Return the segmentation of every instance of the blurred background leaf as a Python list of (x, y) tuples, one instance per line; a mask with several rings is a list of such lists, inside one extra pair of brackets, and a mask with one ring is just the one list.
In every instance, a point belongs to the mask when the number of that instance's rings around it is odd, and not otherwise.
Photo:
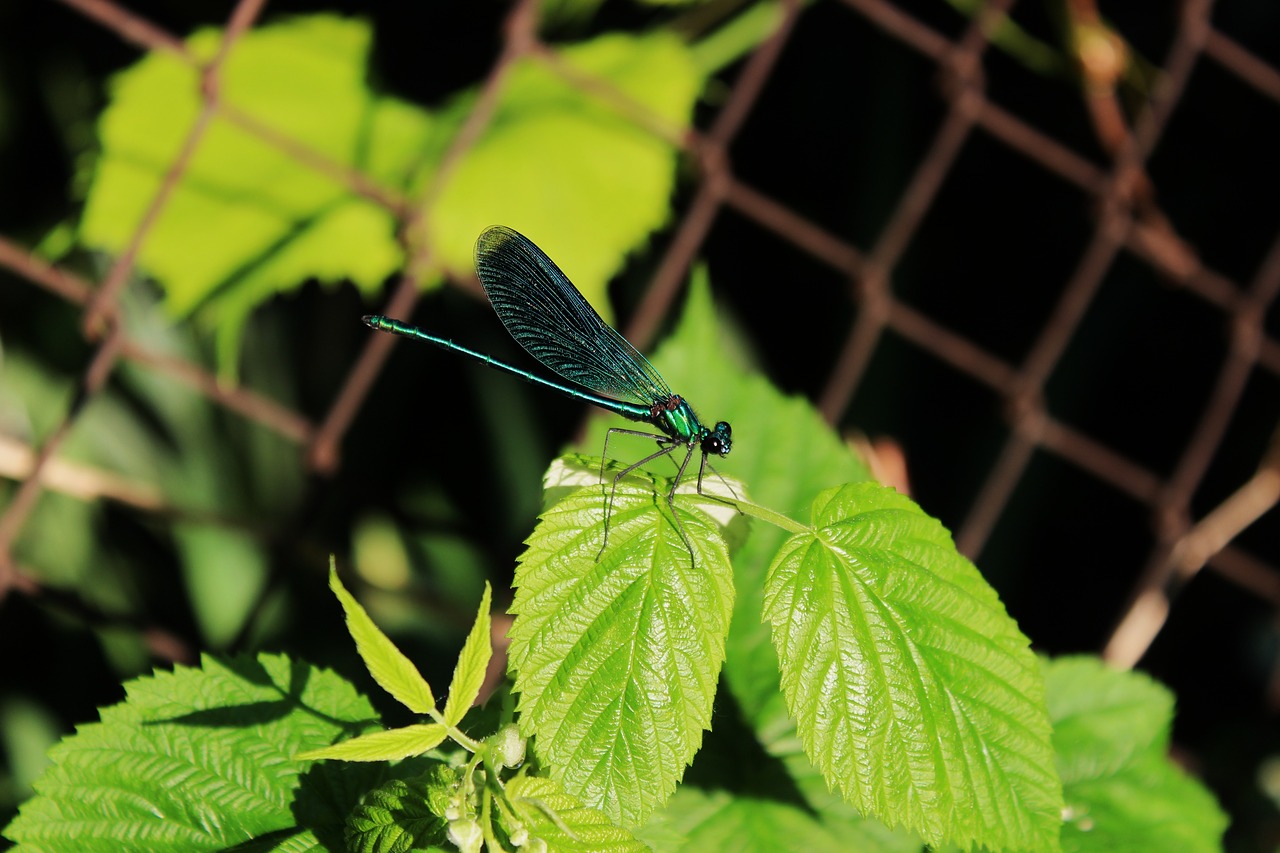
[[(251, 309), (279, 291), (290, 291), (312, 278), (331, 283), (349, 281), (371, 293), (401, 265), (403, 255), (395, 239), (396, 220), (388, 209), (356, 195), (337, 178), (299, 160), (296, 152), (271, 144), (225, 117), (217, 115), (139, 256), (140, 265), (166, 290), (168, 308), (178, 317), (205, 307), (214, 312), (208, 322), (218, 330), (224, 373), (235, 370), (242, 327)], [(316, 14), (256, 29), (240, 41), (219, 78), (219, 98), (255, 121), (279, 131), (339, 167), (357, 167), (374, 180), (396, 187), (422, 155), (432, 125), (428, 114), (405, 103), (371, 93), (364, 82), (371, 34), (367, 23)], [(79, 233), (86, 246), (122, 252), (180, 149), (201, 107), (199, 69), (164, 53), (151, 53), (110, 82), (110, 102), (98, 122), (102, 152), (93, 168)], [(221, 32), (203, 29), (189, 39), (188, 48), (198, 62), (212, 59), (221, 43)]]

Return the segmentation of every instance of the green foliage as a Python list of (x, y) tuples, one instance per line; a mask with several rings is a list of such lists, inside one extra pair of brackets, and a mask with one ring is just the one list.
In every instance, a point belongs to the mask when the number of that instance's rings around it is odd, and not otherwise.
[[(1062, 797), (1053, 771), (1040, 674), (1023, 638), (971, 564), (958, 555), (945, 531), (903, 496), (865, 482), (827, 493), (809, 529), (742, 501), (738, 509), (797, 534), (774, 554), (755, 621), (766, 615), (782, 662), (784, 696), (809, 757), (827, 784), (864, 814), (909, 827), (934, 842), (950, 839), (1002, 849), (1054, 849)], [(600, 557), (603, 493), (599, 486), (573, 493), (545, 512), (517, 571), (511, 656), (525, 732), (536, 735), (537, 755), (568, 790), (628, 823), (645, 816), (679, 778), (686, 756), (675, 748), (666, 778), (654, 772), (652, 755), (665, 744), (687, 744), (688, 728), (672, 723), (659, 735), (645, 704), (633, 705), (632, 694), (664, 709), (710, 685), (697, 682), (676, 695), (680, 671), (657, 693), (647, 686), (654, 654), (674, 646), (679, 660), (720, 665), (721, 656), (683, 644), (719, 640), (718, 613), (694, 602), (724, 584), (714, 546), (721, 541), (720, 527), (681, 509), (698, 573), (684, 578), (686, 552), (674, 527), (661, 512), (668, 484), (660, 479), (636, 488), (621, 484), (610, 523), (610, 546)], [(760, 472), (766, 487), (781, 493), (804, 481), (807, 456), (850, 456), (829, 437), (809, 443), (782, 438), (825, 431), (805, 410), (722, 363), (732, 348), (708, 344), (688, 327), (710, 321), (709, 301), (696, 294), (685, 326), (655, 360), (676, 389), (698, 403), (708, 419), (741, 417), (736, 447), (796, 446), (798, 459), (758, 451), (749, 457), (777, 459)], [(787, 738), (764, 695), (778, 692), (778, 665), (771, 656), (743, 662), (744, 711), (774, 729), (760, 735), (780, 752)], [(646, 599), (633, 589), (636, 578), (659, 576), (663, 551), (669, 579), (657, 586), (679, 596), (671, 607), (704, 607), (706, 625), (679, 608), (680, 622), (644, 622)], [(735, 559), (735, 585), (743, 591), (743, 577), (765, 576), (748, 538), (746, 566)], [(781, 410), (774, 443), (749, 431), (759, 414)], [(760, 650), (758, 633), (742, 649), (747, 656)], [(716, 377), (716, 388), (698, 386), (698, 375)], [(621, 613), (614, 602), (626, 594), (633, 597)], [(803, 558), (811, 550), (825, 556), (814, 564)], [(631, 539), (638, 543), (634, 564), (628, 561)], [(830, 806), (839, 823), (854, 820)], [(839, 462), (814, 477), (841, 470)]]
[(910, 828), (935, 845), (945, 840), (1022, 850), (1050, 847), (1061, 812), (1060, 786), (1053, 769), (1041, 678), (1026, 640), (973, 566), (956, 552), (947, 532), (904, 496), (871, 482), (825, 491), (814, 500), (811, 531), (792, 536), (777, 554), (766, 584), (765, 613), (772, 625), (782, 673), (782, 687), (809, 757), (861, 812)]
[[(26, 803), (4, 833), (24, 850), (111, 851), (133, 849), (185, 851), (224, 850), (252, 839), (270, 835), (279, 841), (304, 836), (313, 844), (340, 831), (342, 819), (363, 790), (387, 777), (386, 769), (376, 764), (354, 773), (338, 774), (327, 768), (307, 769), (292, 758), (294, 753), (368, 726), (374, 717), (373, 707), (339, 676), (274, 654), (224, 661), (206, 657), (199, 668), (181, 667), (126, 683), (127, 701), (101, 710), (101, 722), (84, 725), (51, 751), (52, 765), (36, 784), (37, 796)], [(304, 825), (294, 811), (308, 811), (313, 819)]]
[(477, 698), (491, 652), (489, 633), (491, 591), (486, 582), (478, 616), (468, 637), (457, 665), (444, 715), (437, 710), (431, 687), (413, 664), (373, 622), (364, 609), (342, 585), (335, 567), (330, 567), (330, 587), (338, 598), (346, 614), (348, 628), (357, 645), (357, 650), (377, 683), (412, 712), (432, 716), (434, 723), (408, 726), (365, 735), (321, 749), (306, 751), (297, 757), (307, 759), (329, 758), (350, 761), (374, 761), (393, 760), (424, 753), (452, 737), (465, 746), (474, 746), (455, 726)]
[[(329, 174), (217, 112), (171, 198), (138, 255), (139, 263), (165, 291), (169, 308), (180, 316), (197, 311), (216, 328), (223, 371), (234, 371), (243, 323), (255, 306), (312, 278), (327, 283), (350, 281), (370, 294), (405, 264), (395, 211), (351, 189), (336, 170)], [(436, 264), (459, 274), (470, 274), (473, 240), (483, 228), (498, 221), (525, 230), (553, 254), (598, 307), (604, 307), (603, 288), (630, 250), (667, 221), (677, 152), (666, 138), (636, 125), (615, 104), (572, 84), (532, 59), (510, 69), (492, 122), (432, 198), (430, 244)], [(315, 14), (253, 29), (241, 38), (221, 71), (221, 101), (342, 169), (356, 169), (391, 196), (422, 194), (474, 103), (474, 93), (461, 94), (438, 115), (370, 90), (365, 79), (371, 32), (362, 21)], [(200, 110), (198, 70), (163, 52), (153, 52), (116, 77), (98, 128), (102, 151), (90, 178), (79, 237), (85, 245), (118, 253), (126, 247), (184, 143)], [(675, 37), (660, 31), (638, 37), (612, 33), (563, 50), (563, 59), (576, 72), (605, 82), (675, 133), (686, 127), (703, 80), (687, 48)], [(203, 29), (187, 43), (194, 56), (208, 61), (219, 50), (221, 32)], [(571, 241), (545, 223), (575, 221), (584, 229)]]
[[(524, 748), (512, 726), (503, 726), (487, 740), (474, 740), (455, 726), (477, 697), (490, 653), (488, 589), (457, 664), (445, 715), (430, 706), (430, 717), (460, 719), (381, 731), (331, 743), (337, 737), (369, 728), (373, 708), (347, 683), (332, 674), (273, 656), (224, 662), (207, 658), (202, 669), (182, 669), (129, 683), (126, 703), (102, 710), (102, 723), (86, 726), (54, 750), (53, 765), (37, 783), (38, 794), (4, 832), (24, 850), (227, 850), (373, 850), (478, 849), (479, 839), (492, 844), (542, 844), (542, 849), (631, 851), (645, 848), (630, 834), (547, 779), (528, 777), (513, 767), (523, 761)], [(375, 676), (415, 702), (432, 692), (333, 574), (330, 585), (344, 607), (359, 650)], [(364, 762), (356, 765), (321, 765), (304, 772), (300, 760), (317, 758)], [(433, 752), (448, 737), (472, 757)], [(374, 764), (430, 751), (438, 760)]]
[[(679, 506), (694, 551), (695, 569), (654, 485), (623, 482), (615, 506), (618, 541), (591, 570), (581, 571), (602, 540), (600, 486), (574, 490), (547, 511), (522, 560), (511, 657), (521, 695), (521, 725), (537, 737), (537, 762), (523, 767), (525, 748), (509, 722), (479, 740), (458, 728), (477, 695), (489, 652), (488, 589), (458, 660), (444, 714), (431, 703), (425, 711), (435, 722), (329, 741), (368, 728), (373, 709), (340, 678), (276, 656), (217, 662), (131, 682), (127, 700), (53, 750), (53, 765), (6, 834), (29, 850), (182, 849), (339, 850), (361, 851), (455, 849), (642, 850), (646, 846), (622, 825), (663, 805), (701, 738), (721, 661), (733, 590), (719, 526), (699, 510)], [(1059, 825), (1037, 801), (1055, 796), (1057, 780), (1039, 735), (1047, 732), (1042, 682), (1022, 639), (976, 571), (952, 550), (945, 532), (900, 494), (866, 482), (824, 492), (815, 502), (813, 527), (789, 538), (771, 570), (765, 605), (778, 639), (784, 691), (815, 771), (867, 814), (936, 834), (945, 842), (996, 849), (1057, 849)], [(1172, 702), (1168, 692), (1141, 676), (1111, 672), (1083, 657), (1045, 665), (1057, 767), (1068, 789), (1062, 848), (1215, 850), (1226, 822), (1211, 797), (1172, 766), (1165, 753)], [(641, 830), (654, 850), (858, 849), (896, 853), (920, 848), (911, 838), (851, 820), (817, 794), (797, 765), (787, 762), (787, 774), (803, 800), (682, 787)], [(330, 577), (362, 656), (380, 684), (415, 704), (435, 694), (335, 577)], [(297, 758), (367, 762), (302, 771)], [(970, 788), (961, 795), (948, 775), (965, 766)], [(387, 765), (367, 763), (423, 754), (434, 760)]]
[[(218, 115), (213, 119), (182, 180), (138, 255), (140, 264), (165, 290), (171, 310), (182, 315), (204, 307), (217, 325), (225, 360), (231, 364), (245, 317), (253, 307), (281, 290), (291, 290), (313, 277), (326, 282), (351, 281), (370, 292), (403, 262), (392, 211), (352, 192), (339, 181)], [(274, 128), (340, 166), (360, 168), (374, 180), (394, 186), (417, 161), (432, 129), (429, 116), (408, 104), (370, 93), (363, 80), (371, 35), (366, 24), (318, 14), (252, 30), (237, 45), (221, 72), (220, 98), (254, 119)], [(200, 109), (198, 70), (159, 50), (151, 53), (113, 80), (111, 101), (98, 122), (102, 154), (95, 165), (80, 228), (82, 242), (117, 253), (126, 246), (183, 145)], [(221, 32), (203, 29), (187, 41), (195, 57), (211, 60), (221, 44)]]
[[(396, 759), (431, 751), (448, 737), (473, 755), (464, 768), (436, 763), (418, 779), (394, 780), (367, 795), (348, 820), (346, 838), (349, 850), (366, 851), (433, 849), (444, 842), (462, 850), (480, 849), (481, 843), (500, 844), (499, 835), (516, 846), (541, 843), (542, 849), (627, 851), (644, 849), (629, 832), (615, 825), (608, 816), (564, 792), (556, 781), (519, 774), (503, 783), (502, 777), (523, 763), (526, 748), (512, 725), (505, 725), (487, 739), (475, 742), (456, 727), (477, 698), (492, 649), (489, 637), (490, 595), (487, 584), (478, 613), (458, 660), (444, 714), (437, 711), (433, 701), (424, 711), (439, 722), (405, 727), (362, 736), (297, 756), (305, 759), (326, 758), (355, 761)], [(331, 570), (331, 586), (348, 614), (348, 623), (363, 658), (381, 685), (389, 684), (412, 701), (431, 695), (430, 687), (376, 627)]]
[[(606, 319), (611, 315), (604, 288), (630, 252), (669, 219), (677, 152), (668, 140), (641, 126), (615, 103), (572, 84), (539, 62), (523, 61), (510, 69), (491, 125), (461, 161), (431, 209), (431, 240), (446, 268), (470, 275), (476, 236), (486, 227), (500, 223), (517, 229), (549, 254)], [(695, 100), (704, 82), (686, 45), (670, 34), (657, 31), (638, 37), (610, 33), (560, 50), (562, 59), (576, 74), (605, 83), (677, 134), (689, 124)], [(441, 115), (441, 121), (459, 125), (474, 103), (468, 94)], [(571, 233), (557, 225), (564, 222), (576, 223)]]
[(366, 795), (347, 820), (346, 837), (347, 849), (355, 853), (378, 853), (396, 850), (446, 849), (448, 817), (452, 794), (462, 784), (462, 774), (456, 769), (440, 763), (433, 763), (428, 771), (419, 777), (411, 779), (393, 779)]
[(565, 793), (554, 780), (527, 776), (515, 778), (507, 787), (507, 794), (512, 808), (503, 825), (511, 838), (540, 839), (546, 843), (548, 850), (570, 853), (630, 853), (647, 849), (631, 833), (614, 825), (601, 812), (583, 806), (578, 799)]
[(1112, 671), (1094, 658), (1072, 657), (1044, 663), (1057, 767), (1062, 779), (1067, 807), (1062, 833), (1063, 850), (1082, 853), (1118, 850), (1174, 850), (1191, 852), (1220, 850), (1227, 819), (1210, 794), (1175, 765), (1168, 756), (1168, 738), (1174, 699), (1167, 689), (1139, 673)]
[(727, 550), (709, 518), (695, 510), (678, 509), (694, 552), (692, 561), (664, 503), (669, 483), (619, 483), (609, 518), (609, 544), (602, 553), (605, 492), (599, 485), (576, 490), (544, 513), (517, 566), (509, 658), (520, 700), (521, 724), (526, 734), (538, 733), (538, 752), (565, 787), (624, 825), (637, 825), (670, 794), (701, 742), (702, 730), (707, 729), (732, 608), (733, 586)]
[[(620, 850), (656, 849), (852, 849), (905, 853), (924, 843), (994, 850), (1216, 849), (1226, 820), (1206, 792), (1172, 766), (1165, 754), (1172, 703), (1167, 692), (1140, 676), (1115, 674), (1086, 659), (1046, 665), (1047, 686), (1024, 638), (972, 564), (957, 553), (947, 532), (904, 496), (866, 480), (814, 491), (807, 525), (745, 499), (757, 480), (789, 507), (824, 479), (863, 471), (806, 407), (724, 363), (733, 343), (708, 344), (690, 330), (711, 322), (711, 302), (698, 287), (686, 322), (656, 359), (676, 386), (720, 417), (740, 420), (734, 456), (722, 464), (753, 479), (707, 477), (701, 497), (688, 480), (674, 499), (681, 529), (665, 503), (671, 480), (649, 471), (620, 481), (608, 518), (598, 458), (568, 457), (548, 473), (548, 504), (518, 564), (508, 663), (520, 700), (473, 711), (491, 654), (488, 586), (455, 667), (443, 711), (431, 686), (331, 572), (330, 582), (361, 656), (378, 684), (425, 721), (373, 732), (371, 706), (336, 677), (272, 656), (159, 675), (128, 685), (129, 699), (54, 750), (54, 764), (6, 833), (28, 849), (119, 849), (123, 839), (144, 839), (151, 849), (214, 849), (242, 842), (261, 850), (537, 849)], [(738, 737), (757, 742), (748, 775), (714, 791), (679, 784), (705, 737), (720, 683), (728, 684), (744, 725)], [(791, 456), (745, 450), (784, 444), (784, 436), (800, 437)], [(331, 759), (303, 773), (301, 760)]]
[[(422, 720), (386, 730), (350, 683), (284, 656), (216, 660), (127, 683), (127, 699), (56, 747), (36, 794), (4, 832), (24, 850), (544, 850), (865, 850), (901, 853), (929, 844), (994, 850), (1217, 849), (1225, 820), (1210, 796), (1166, 758), (1172, 698), (1154, 683), (1079, 659), (1038, 666), (1023, 636), (974, 566), (957, 553), (948, 532), (906, 497), (870, 481), (865, 467), (803, 399), (785, 396), (751, 369), (749, 353), (718, 314), (700, 274), (680, 326), (654, 360), (674, 388), (696, 403), (706, 422), (733, 421), (735, 454), (707, 473), (702, 496), (688, 477), (669, 509), (671, 458), (659, 459), (609, 489), (617, 464), (567, 456), (547, 474), (547, 503), (516, 570), (508, 667), (518, 699), (475, 710), (492, 656), (488, 583), (443, 701), (331, 570), (330, 583), (360, 655), (376, 683)], [(430, 199), (428, 247), (436, 268), (423, 274), (470, 273), (473, 237), (495, 221), (521, 228), (549, 251), (597, 306), (628, 253), (667, 220), (677, 155), (668, 138), (686, 125), (707, 73), (740, 52), (744, 32), (766, 33), (779, 8), (764, 3), (694, 49), (668, 34), (604, 35), (558, 52), (565, 64), (636, 101), (651, 127), (640, 128), (616, 99), (568, 81), (536, 58), (508, 68), (493, 120), (440, 187), (431, 184), (477, 96), (463, 91), (434, 113), (373, 93), (364, 81), (370, 33), (363, 23), (320, 15), (261, 27), (245, 35), (223, 72), (223, 101), (397, 195)], [(176, 314), (198, 314), (216, 328), (224, 368), (233, 365), (245, 317), (262, 301), (310, 281), (350, 281), (369, 294), (405, 263), (395, 212), (218, 115), (139, 257)], [(86, 245), (118, 252), (125, 247), (200, 109), (196, 71), (156, 52), (116, 78), (79, 234)], [(179, 524), (174, 535), (193, 584), (208, 583), (227, 562), (255, 588), (266, 559), (252, 537), (224, 529)], [(717, 702), (741, 715), (732, 753), (748, 771), (703, 788), (680, 784), (712, 724)], [(153, 478), (205, 506), (226, 487), (219, 461), (178, 445)], [(149, 401), (178, 444), (203, 433), (204, 405), (158, 393), (125, 370), (121, 382)], [(53, 538), (62, 516), (32, 519), (49, 564), (84, 565), (88, 543)], [(408, 564), (389, 523), (373, 522), (356, 541)], [(199, 616), (229, 636), (241, 602)], [(219, 34), (199, 32), (188, 44), (204, 60), (218, 50)], [(260, 488), (288, 493), (288, 478), (265, 474)], [(600, 448), (607, 422), (595, 421), (587, 448)], [(629, 437), (610, 447), (625, 459)]]

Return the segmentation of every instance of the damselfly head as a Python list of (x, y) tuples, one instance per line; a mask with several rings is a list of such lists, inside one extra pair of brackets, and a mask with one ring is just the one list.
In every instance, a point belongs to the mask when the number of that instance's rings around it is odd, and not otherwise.
[(731, 427), (728, 422), (720, 421), (715, 426), (703, 439), (701, 443), (701, 449), (704, 454), (714, 454), (722, 457), (727, 456), (731, 449), (732, 444), (731, 437)]

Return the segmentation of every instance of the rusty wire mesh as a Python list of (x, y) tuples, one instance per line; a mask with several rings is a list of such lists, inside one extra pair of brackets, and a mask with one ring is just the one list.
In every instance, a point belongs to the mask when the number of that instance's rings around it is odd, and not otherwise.
[[(516, 60), (532, 56), (576, 85), (594, 90), (648, 131), (678, 142), (695, 172), (661, 256), (624, 333), (642, 349), (651, 343), (695, 261), (712, 245), (718, 224), (730, 219), (732, 235), (762, 234), (800, 262), (825, 269), (845, 307), (843, 331), (813, 396), (827, 421), (844, 428), (861, 426), (860, 393), (875, 383), (885, 347), (908, 348), (946, 368), (945, 375), (1002, 422), (1001, 438), (991, 447), (960, 449), (988, 460), (950, 523), (961, 549), (982, 565), (995, 531), (1012, 516), (1031, 467), (1046, 459), (1137, 507), (1145, 555), (1109, 571), (1122, 577), (1124, 595), (1097, 605), (1113, 626), (1096, 649), (1117, 665), (1132, 666), (1143, 658), (1204, 573), (1210, 573), (1273, 616), (1280, 602), (1276, 536), (1241, 539), (1243, 530), (1272, 523), (1280, 488), (1280, 453), (1245, 443), (1253, 465), (1225, 490), (1219, 486), (1206, 506), (1204, 483), (1226, 454), (1242, 452), (1230, 437), (1251, 387), (1261, 400), (1246, 416), (1275, 418), (1280, 342), (1266, 324), (1280, 288), (1280, 203), (1241, 214), (1270, 235), (1261, 256), (1236, 263), (1230, 275), (1203, 258), (1160, 200), (1167, 189), (1148, 168), (1154, 152), (1166, 141), (1194, 74), (1212, 74), (1212, 85), (1248, 89), (1262, 111), (1280, 114), (1280, 70), (1216, 25), (1213, 0), (1192, 0), (1170, 7), (1170, 37), (1151, 77), (1154, 83), (1136, 108), (1122, 102), (1116, 69), (1124, 62), (1125, 32), (1098, 29), (1099, 13), (1089, 0), (1068, 1), (1062, 12), (1079, 34), (1113, 33), (1100, 42), (1081, 39), (1082, 83), (1074, 92), (1082, 119), (1064, 139), (1038, 126), (994, 94), (1007, 67), (991, 60), (993, 36), (1013, 1), (989, 2), (971, 19), (951, 13), (947, 32), (887, 0), (847, 0), (810, 7), (789, 1), (775, 31), (732, 75), (727, 93), (699, 128), (668, 128), (606, 85), (574, 73), (538, 35), (535, 3), (518, 1), (505, 19), (499, 51), (468, 120), (447, 153), (434, 192), (486, 127), (505, 76)], [(78, 395), (53, 433), (36, 448), (4, 438), (4, 474), (19, 484), (0, 514), (0, 613), (13, 596), (52, 597), (90, 621), (109, 618), (49, 587), (14, 558), (13, 545), (46, 489), (119, 502), (146, 514), (170, 511), (155, 495), (105, 474), (72, 476), (58, 453), (77, 419), (123, 359), (167, 375), (305, 449), (309, 470), (323, 478), (342, 466), (339, 447), (391, 353), (392, 337), (372, 335), (318, 419), (244, 387), (226, 386), (200, 365), (147, 352), (120, 321), (119, 300), (136, 258), (216, 113), (393, 212), (407, 225), (425, 205), (398, 196), (219, 99), (220, 65), (264, 12), (264, 3), (242, 0), (228, 17), (222, 53), (203, 68), (204, 107), (128, 247), (97, 282), (47, 264), (17, 240), (0, 234), (0, 266), (9, 272), (5, 287), (39, 288), (78, 307), (91, 355), (82, 366)], [(866, 238), (786, 201), (786, 193), (744, 175), (736, 159), (762, 92), (793, 48), (795, 31), (816, 14), (828, 23), (843, 16), (930, 68), (940, 118), (892, 199), (886, 220)], [(994, 149), (997, 168), (1050, 180), (1072, 197), (1079, 244), (1068, 240), (1056, 267), (1024, 271), (1047, 298), (1040, 322), (1020, 331), (1025, 347), (997, 347), (956, 327), (895, 286), (910, 249), (928, 251), (927, 223), (969, 148)], [(1184, 402), (1196, 412), (1179, 435), (1172, 465), (1158, 466), (1057, 411), (1051, 385), (1072, 352), (1090, 346), (1089, 316), (1112, 287), (1117, 265), (1139, 265), (1169, 291), (1185, 294), (1209, 327), (1221, 330), (1221, 353), (1207, 385), (1187, 384)], [(165, 51), (194, 64), (181, 39), (123, 6), (103, 0), (64, 0), (68, 7), (140, 51)], [(418, 298), (414, 272), (432, 262), (423, 243), (405, 246), (409, 261), (382, 312), (407, 318)], [(187, 642), (143, 618), (153, 654), (162, 658), (191, 658)], [(1259, 714), (1280, 709), (1280, 674), (1272, 651), (1270, 691), (1257, 694)], [(1072, 529), (1072, 506), (1057, 506), (1064, 542), (1040, 542), (1051, 551), (1090, 531)], [(1052, 600), (1072, 576), (1043, 577), (1033, 595)], [(958, 274), (944, 284), (963, 294), (970, 280)], [(774, 155), (803, 158), (802, 141)], [(941, 434), (954, 426), (945, 418), (933, 426)], [(835, 101), (839, 80), (822, 97)]]

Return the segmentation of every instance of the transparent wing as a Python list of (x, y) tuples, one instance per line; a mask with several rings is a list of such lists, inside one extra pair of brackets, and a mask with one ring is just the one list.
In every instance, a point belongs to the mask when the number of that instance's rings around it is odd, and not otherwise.
[(477, 240), (475, 254), (478, 274), (496, 312), (511, 336), (534, 358), (563, 378), (605, 396), (643, 406), (671, 397), (670, 388), (652, 365), (624, 337), (607, 325), (555, 264), (531, 241), (510, 228), (495, 226), (484, 231)]

